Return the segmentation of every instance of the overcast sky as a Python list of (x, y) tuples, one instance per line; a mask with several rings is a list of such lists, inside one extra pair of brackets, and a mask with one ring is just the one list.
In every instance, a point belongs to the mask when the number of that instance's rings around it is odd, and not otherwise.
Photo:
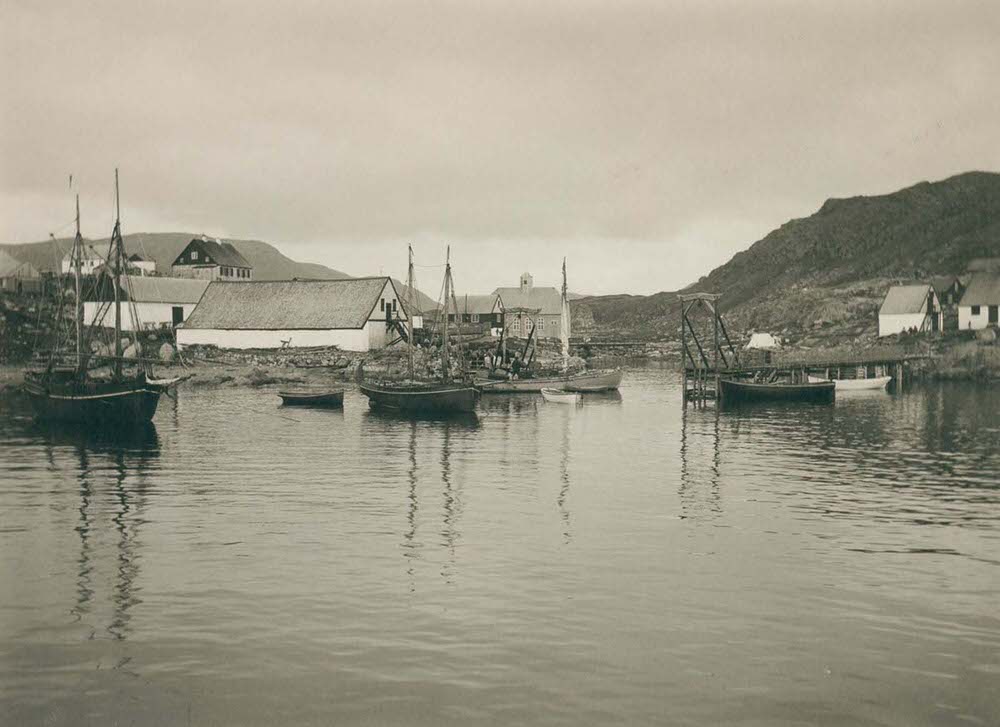
[[(68, 174), (79, 180), (86, 236), (105, 236), (110, 230), (112, 168), (121, 166), (124, 231), (184, 231), (267, 240), (295, 259), (320, 262), (352, 274), (405, 273), (405, 243), (413, 242), (420, 263), (438, 263), (450, 242), (459, 291), (486, 292), (530, 269), (538, 283), (557, 284), (561, 257), (568, 255), (572, 290), (594, 293), (667, 291), (693, 281), (790, 218), (810, 215), (828, 198), (885, 192), (973, 169), (1000, 171), (1000, 2), (731, 2), (395, 2), (253, 2), (82, 3), (4, 0), (0, 5), (0, 242), (43, 240), (71, 219)], [(436, 289), (438, 271), (423, 270), (421, 288)]]

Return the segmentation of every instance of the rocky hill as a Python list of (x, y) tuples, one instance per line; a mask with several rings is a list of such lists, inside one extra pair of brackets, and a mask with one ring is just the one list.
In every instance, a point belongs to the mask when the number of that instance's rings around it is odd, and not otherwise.
[[(886, 195), (828, 200), (813, 216), (789, 221), (681, 292), (721, 292), (721, 307), (735, 328), (782, 331), (799, 338), (869, 336), (877, 329), (877, 308), (887, 288), (895, 281), (918, 280), (934, 275), (963, 273), (971, 258), (1000, 255), (1000, 173), (970, 172), (933, 183), (926, 182)], [(646, 296), (605, 296), (574, 301), (578, 320), (593, 320), (593, 333), (645, 337), (675, 337), (678, 327), (676, 291)]]

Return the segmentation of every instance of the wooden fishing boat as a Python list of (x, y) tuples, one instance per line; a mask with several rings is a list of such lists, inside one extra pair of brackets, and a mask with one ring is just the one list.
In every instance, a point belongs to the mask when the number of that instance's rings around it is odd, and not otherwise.
[(359, 391), (368, 398), (371, 407), (413, 415), (439, 415), (474, 412), (481, 392), (466, 379), (465, 373), (459, 370), (457, 378), (450, 374), (448, 308), (449, 303), (453, 304), (458, 321), (457, 302), (454, 295), (450, 264), (450, 247), (446, 262), (445, 271), (441, 358), (442, 373), (437, 381), (418, 381), (414, 377), (412, 323), (411, 312), (416, 309), (412, 301), (413, 281), (413, 261), (412, 248), (408, 249), (409, 256), (406, 309), (409, 323), (407, 332), (408, 376), (405, 381), (366, 381), (361, 366), (358, 371)]
[(766, 401), (794, 401), (820, 403), (832, 403), (835, 398), (835, 385), (833, 381), (800, 384), (780, 382), (768, 383), (757, 383), (727, 379), (720, 379), (721, 399), (723, 403)]
[(577, 392), (573, 392), (557, 389), (544, 388), (540, 390), (543, 398), (546, 402), (567, 404), (576, 404), (580, 402), (582, 395)]
[(276, 393), (282, 400), (283, 405), (290, 406), (301, 406), (339, 408), (343, 407), (344, 388), (280, 390)]
[[(115, 220), (107, 263), (113, 275), (115, 326), (114, 331), (114, 355), (99, 357), (91, 354), (84, 323), (84, 311), (81, 272), (83, 241), (80, 229), (79, 196), (76, 201), (76, 235), (71, 255), (75, 287), (75, 350), (71, 353), (60, 349), (59, 341), (50, 353), (44, 369), (26, 372), (23, 389), (38, 419), (46, 420), (126, 426), (150, 421), (154, 416), (160, 397), (173, 382), (154, 378), (147, 361), (141, 358), (141, 350), (137, 350), (137, 360), (126, 360), (123, 354), (121, 285), (131, 286), (131, 278), (123, 273), (127, 268), (126, 254), (121, 232), (118, 174), (115, 170)], [(128, 294), (128, 306), (137, 331), (141, 328), (133, 296)], [(106, 374), (94, 375), (89, 366), (93, 363)], [(60, 287), (60, 317), (65, 289)]]
[(617, 390), (622, 380), (623, 372), (619, 369), (609, 369), (607, 370), (587, 371), (567, 377), (563, 388), (568, 391), (579, 392), (599, 392)]
[(808, 379), (810, 383), (819, 383), (831, 381), (835, 384), (836, 391), (859, 391), (884, 390), (888, 385), (892, 377), (888, 376), (854, 379), (826, 379), (809, 375)]

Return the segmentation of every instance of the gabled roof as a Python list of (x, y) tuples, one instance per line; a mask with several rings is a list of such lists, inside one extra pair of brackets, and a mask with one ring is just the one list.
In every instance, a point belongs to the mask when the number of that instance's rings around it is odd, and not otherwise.
[(972, 276), (959, 304), (963, 306), (982, 305), (1000, 305), (1000, 273), (977, 273)]
[(523, 292), (517, 287), (499, 288), (494, 291), (494, 295), (500, 295), (506, 310), (521, 308), (533, 310), (538, 310), (543, 314), (559, 315), (562, 311), (561, 296), (560, 292), (554, 287), (534, 287), (528, 292)]
[[(141, 276), (128, 276), (131, 290), (131, 299), (136, 302), (189, 303), (198, 303), (208, 286), (209, 281), (196, 279)], [(123, 288), (128, 290), (123, 279)]]
[(198, 246), (203, 252), (211, 257), (212, 263), (222, 266), (227, 266), (247, 268), (253, 267), (237, 250), (231, 243), (201, 237), (193, 239), (175, 259), (174, 264), (178, 264), (177, 260), (193, 245)]
[(982, 258), (976, 258), (969, 261), (967, 268), (967, 272), (983, 272), (1000, 273), (1000, 257), (986, 257)]
[(22, 261), (15, 258), (4, 251), (0, 249), (0, 277), (38, 278), (40, 275), (37, 269), (28, 262)]
[(925, 310), (928, 293), (931, 292), (931, 287), (928, 283), (909, 285), (898, 285), (890, 287), (880, 309), (880, 315), (893, 315), (921, 313)]
[[(364, 327), (375, 308), (386, 285), (394, 287), (389, 277), (306, 281), (279, 281), (211, 282), (196, 309), (182, 326), (188, 329), (271, 330), (306, 329), (358, 329)], [(401, 307), (398, 314), (405, 320), (405, 310)]]
[(947, 275), (945, 276), (937, 276), (930, 279), (930, 284), (939, 297), (951, 289), (953, 285), (957, 283), (961, 286), (961, 282), (957, 275)]
[[(496, 306), (499, 296), (495, 294), (488, 295), (464, 295), (456, 296), (457, 307), (460, 314), (470, 313), (468, 314), (488, 315), (493, 313)], [(497, 310), (503, 310), (498, 307)]]

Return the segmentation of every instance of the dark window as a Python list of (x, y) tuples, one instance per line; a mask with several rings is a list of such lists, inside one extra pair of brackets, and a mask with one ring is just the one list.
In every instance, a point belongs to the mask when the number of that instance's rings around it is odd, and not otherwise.
[(384, 299), (380, 299), (380, 310), (384, 312), (385, 310), (385, 299), (383, 298)]
[(980, 315), (980, 306), (976, 305), (972, 305), (974, 306), (971, 306), (971, 314), (976, 316)]
[(397, 310), (397, 300), (393, 298), (392, 303), (392, 311), (395, 313)]
[(988, 319), (989, 323), (995, 324), (999, 322), (998, 318), (1000, 318), (1000, 306), (994, 305), (990, 305), (988, 311)]
[(178, 325), (178, 324), (183, 322), (183, 316), (184, 312), (182, 306), (172, 306), (172, 322), (174, 326)]

